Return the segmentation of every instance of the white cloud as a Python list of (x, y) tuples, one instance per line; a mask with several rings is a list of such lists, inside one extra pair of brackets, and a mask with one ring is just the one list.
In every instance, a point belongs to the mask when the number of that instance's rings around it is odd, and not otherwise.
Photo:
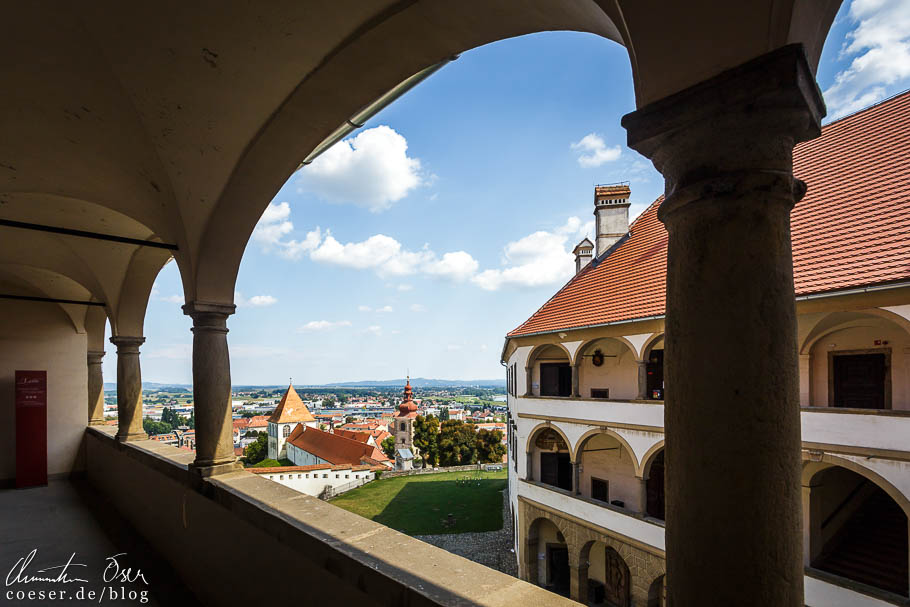
[(367, 328), (365, 332), (368, 333), (372, 334), (376, 336), (381, 336), (382, 334), (382, 327), (378, 325), (372, 325)]
[(388, 305), (378, 308), (376, 310), (377, 313), (390, 313), (394, 311), (392, 306)]
[(910, 3), (905, 0), (854, 0), (849, 9), (849, 19), (858, 26), (846, 35), (846, 40), (840, 52), (840, 58), (853, 56), (850, 65), (836, 75), (834, 84), (823, 93), (831, 118), (837, 118), (868, 106), (903, 88), (910, 82)]
[(311, 321), (302, 326), (297, 329), (298, 332), (311, 332), (332, 330), (341, 327), (349, 327), (352, 323), (346, 320), (338, 321), (317, 320), (315, 321)]
[(278, 204), (270, 203), (264, 212), (252, 233), (251, 240), (259, 245), (264, 252), (274, 251), (286, 258), (293, 260), (297, 260), (317, 247), (323, 237), (319, 227), (307, 233), (303, 241), (282, 239), (293, 230), (293, 223), (289, 220), (290, 214), (290, 206), (286, 201)]
[(421, 313), (422, 312), (426, 312), (427, 308), (423, 305), (418, 303), (415, 303), (410, 306), (410, 310), (413, 312)]
[(584, 223), (577, 217), (570, 217), (565, 224), (551, 231), (537, 231), (516, 241), (508, 243), (504, 248), (505, 268), (484, 270), (472, 278), (473, 282), (485, 290), (496, 290), (503, 286), (515, 286), (532, 287), (561, 284), (574, 274), (574, 258), (571, 251), (580, 239), (590, 234), (593, 230), (593, 221)]
[(185, 303), (185, 299), (183, 296), (174, 294), (176, 295), (165, 296), (167, 297), (161, 297), (160, 300), (165, 302), (177, 304), (181, 304)]
[(481, 344), (479, 348), (481, 350), (479, 351), (485, 352), (488, 350), (488, 346), (485, 344)]
[(457, 251), (444, 254), (441, 259), (428, 261), (424, 265), (423, 269), (426, 273), (437, 276), (448, 278), (457, 281), (463, 281), (469, 278), (477, 271), (479, 264), (471, 255), (464, 251)]
[(409, 284), (400, 284), (397, 286), (397, 290), (402, 292), (409, 291), (413, 290), (413, 286)]
[(369, 312), (373, 309), (369, 306), (363, 305), (359, 305), (358, 307), (358, 311), (363, 312)]
[(579, 153), (577, 160), (579, 165), (583, 168), (594, 168), (619, 159), (621, 155), (621, 146), (618, 145), (608, 148), (603, 138), (595, 133), (590, 133), (578, 141), (571, 144), (569, 147)]
[(239, 307), (265, 307), (273, 305), (279, 300), (271, 295), (256, 295), (250, 298), (246, 298), (240, 291), (234, 291), (234, 302)]
[(300, 171), (300, 191), (309, 191), (330, 202), (351, 203), (378, 212), (389, 208), (427, 180), (421, 172), (421, 163), (419, 159), (407, 156), (408, 144), (404, 137), (388, 126), (382, 125), (359, 132), (355, 137), (339, 142), (326, 151), (311, 164)]

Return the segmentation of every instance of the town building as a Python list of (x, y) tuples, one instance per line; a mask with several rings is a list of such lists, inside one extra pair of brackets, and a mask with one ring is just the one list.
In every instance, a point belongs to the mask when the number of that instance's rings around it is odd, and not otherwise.
[(268, 458), (277, 460), (287, 458), (287, 449), (286, 444), (292, 432), (296, 426), (301, 425), (314, 428), (318, 427), (319, 423), (298, 395), (291, 383), (279, 403), (268, 419)]
[[(772, 403), (741, 402), (746, 386), (734, 375), (747, 351), (774, 357), (770, 344), (786, 338), (772, 325), (757, 335), (736, 324), (723, 327), (742, 336), (734, 350), (717, 351), (694, 335), (686, 347), (665, 339), (665, 333), (699, 330), (673, 317), (666, 298), (668, 234), (660, 220), (667, 202), (658, 198), (620, 235), (617, 231), (631, 195), (627, 184), (595, 187), (598, 254), (589, 262), (578, 252), (577, 274), (530, 318), (508, 334), (502, 355), (508, 371), (510, 497), (516, 532), (515, 545), (521, 577), (585, 603), (644, 606), (665, 605), (666, 549), (665, 520), (672, 506), (704, 512), (703, 524), (723, 527), (749, 523), (757, 510), (779, 508), (773, 492), (760, 502), (741, 502), (757, 484), (781, 493), (797, 488), (802, 497), (802, 531), (805, 603), (812, 606), (903, 605), (908, 599), (908, 514), (910, 510), (910, 164), (910, 92), (824, 126), (821, 137), (794, 149), (794, 174), (812, 185), (791, 214), (796, 341), (792, 353), (798, 391), (788, 414), (800, 420), (802, 462), (797, 475), (757, 467), (751, 474), (723, 473), (719, 457), (752, 458), (757, 450), (778, 448), (744, 439), (734, 456), (715, 448), (734, 427), (717, 426), (715, 438), (702, 445), (685, 432), (682, 416), (722, 417), (733, 406), (764, 424)], [(719, 401), (673, 400), (690, 382), (673, 363), (683, 357), (690, 372), (716, 376)], [(717, 477), (698, 479), (668, 463), (686, 458), (718, 467)], [(728, 276), (754, 270), (735, 262), (724, 269)], [(773, 389), (778, 377), (770, 373), (759, 388)], [(725, 320), (705, 318), (700, 331)], [(789, 239), (761, 246), (791, 247)], [(732, 242), (716, 242), (717, 247), (737, 246)], [(749, 560), (746, 552), (728, 555)], [(781, 360), (780, 374), (790, 366)]]

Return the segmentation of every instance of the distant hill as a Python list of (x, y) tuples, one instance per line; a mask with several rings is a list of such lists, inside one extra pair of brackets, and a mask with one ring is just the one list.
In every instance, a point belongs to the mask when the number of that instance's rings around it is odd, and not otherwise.
[[(410, 382), (413, 387), (427, 388), (430, 387), (495, 387), (500, 388), (505, 386), (505, 379), (485, 380), (453, 380), (418, 378), (411, 378)], [(351, 382), (346, 382), (318, 385), (314, 385), (311, 387), (383, 387), (404, 386), (407, 380), (404, 378), (399, 379), (383, 380), (370, 380)]]
[[(425, 388), (438, 387), (476, 387), (505, 388), (505, 379), (479, 380), (453, 380), (418, 378), (413, 378), (409, 380), (413, 387)], [(301, 388), (310, 387), (315, 388), (348, 387), (375, 388), (405, 386), (406, 378), (386, 380), (369, 380), (323, 384), (295, 384), (295, 387)], [(178, 391), (192, 391), (192, 386), (188, 384), (170, 384), (151, 382), (143, 382), (143, 390)], [(287, 387), (282, 383), (281, 385), (232, 385), (233, 390), (252, 389), (274, 389)], [(116, 390), (116, 383), (104, 382), (104, 390)]]

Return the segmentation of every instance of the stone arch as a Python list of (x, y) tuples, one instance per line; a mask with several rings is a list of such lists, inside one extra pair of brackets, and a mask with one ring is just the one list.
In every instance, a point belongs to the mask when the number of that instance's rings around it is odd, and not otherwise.
[(626, 439), (613, 430), (607, 427), (600, 427), (585, 432), (576, 442), (574, 448), (571, 452), (573, 462), (578, 461), (578, 455), (584, 444), (590, 438), (599, 434), (605, 434), (617, 440), (631, 458), (634, 470), (638, 470), (639, 465), (638, 460), (633, 449)]
[(590, 347), (599, 341), (610, 340), (614, 340), (626, 346), (633, 356), (633, 357), (637, 359), (638, 353), (636, 348), (629, 340), (622, 336), (602, 336), (587, 340), (580, 345), (576, 351), (574, 360), (572, 360), (572, 364), (578, 364), (586, 353), (587, 354)]
[(908, 593), (908, 572), (910, 568), (910, 546), (907, 541), (910, 522), (907, 499), (887, 481), (861, 464), (845, 465), (849, 460), (824, 454), (820, 461), (817, 455), (804, 464), (802, 474), (804, 531), (803, 539), (805, 564), (822, 571), (906, 597)]
[(641, 356), (640, 360), (646, 360), (651, 350), (655, 344), (659, 341), (663, 340), (665, 336), (665, 332), (656, 332), (646, 341), (642, 348), (640, 355)]
[(141, 247), (136, 250), (131, 258), (125, 278), (122, 285), (114, 319), (112, 323), (112, 334), (140, 337), (143, 335), (144, 322), (151, 291), (155, 281), (160, 272), (173, 258), (170, 251), (156, 248)]
[(528, 436), (526, 443), (525, 451), (529, 453), (533, 446), (533, 442), (539, 432), (546, 429), (551, 429), (558, 433), (564, 440), (569, 450), (570, 456), (574, 457), (574, 453), (572, 450), (572, 444), (563, 430), (559, 426), (552, 422), (546, 421), (548, 422), (543, 422), (534, 427)]
[(655, 456), (665, 447), (665, 440), (661, 440), (647, 450), (646, 453), (642, 456), (640, 465), (637, 473), (640, 478), (647, 479), (650, 472), (650, 468)]
[[(627, 607), (632, 604), (632, 572), (628, 562), (612, 544), (597, 539), (589, 539), (581, 548), (579, 560), (579, 566), (585, 568), (586, 578), (590, 580), (592, 572), (591, 567), (592, 549), (598, 544), (604, 545), (604, 589), (605, 599), (609, 604)], [(586, 603), (593, 598), (587, 595), (587, 588), (579, 588), (580, 596), (580, 602)]]
[[(903, 317), (890, 311), (877, 308), (870, 308), (847, 312), (832, 312), (823, 316), (816, 321), (804, 340), (799, 350), (800, 354), (809, 354), (814, 346), (821, 340), (827, 336), (838, 331), (849, 328), (863, 326), (864, 320), (868, 321), (870, 317), (881, 319), (891, 322), (910, 335), (910, 321)], [(828, 320), (840, 315), (844, 316), (845, 320), (824, 326)]]
[(649, 585), (647, 607), (664, 607), (666, 603), (666, 574), (662, 574), (654, 579), (650, 586)]
[[(594, 3), (581, 2), (576, 4), (537, 4), (534, 10), (507, 10), (501, 19), (483, 19), (474, 8), (462, 7), (457, 3), (444, 3), (431, 7), (424, 3), (402, 4), (379, 12), (365, 24), (359, 35), (347, 37), (328, 51), (316, 69), (302, 75), (300, 82), (271, 114), (245, 148), (209, 217), (200, 241), (194, 285), (188, 285), (187, 292), (195, 299), (223, 303), (232, 302), (234, 282), (244, 249), (259, 218), (274, 195), (299, 167), (300, 162), (335, 130), (359, 111), (424, 69), (468, 50), (503, 39), (544, 31), (563, 30), (593, 33), (620, 43), (622, 38), (611, 17)], [(358, 87), (339, 87), (339, 83), (358, 81)], [(434, 35), (438, 29), (448, 35)]]
[[(906, 496), (889, 481), (876, 472), (849, 459), (828, 453), (823, 453), (820, 460), (815, 456), (804, 451), (802, 455), (803, 459), (803, 467), (801, 477), (803, 485), (808, 485), (816, 474), (835, 466), (847, 469), (865, 478), (887, 493), (901, 508), (906, 516), (910, 519), (910, 499)], [(812, 464), (823, 464), (813, 466)]]

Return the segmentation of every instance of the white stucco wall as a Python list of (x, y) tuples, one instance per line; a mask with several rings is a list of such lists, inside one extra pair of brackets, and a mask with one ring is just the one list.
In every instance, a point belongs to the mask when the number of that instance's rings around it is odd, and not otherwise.
[(328, 484), (334, 488), (356, 482), (368, 482), (374, 478), (374, 473), (368, 470), (362, 471), (354, 471), (350, 469), (336, 470), (327, 469), (305, 472), (288, 472), (266, 473), (258, 474), (262, 477), (308, 495), (317, 496), (322, 493)]
[(0, 479), (13, 479), (15, 475), (15, 419), (14, 378), (16, 370), (46, 370), (48, 385), (47, 419), (48, 474), (68, 474), (77, 467), (77, 455), (88, 417), (87, 392), (87, 343), (85, 334), (76, 333), (72, 323), (58, 306), (51, 304), (0, 300)]

